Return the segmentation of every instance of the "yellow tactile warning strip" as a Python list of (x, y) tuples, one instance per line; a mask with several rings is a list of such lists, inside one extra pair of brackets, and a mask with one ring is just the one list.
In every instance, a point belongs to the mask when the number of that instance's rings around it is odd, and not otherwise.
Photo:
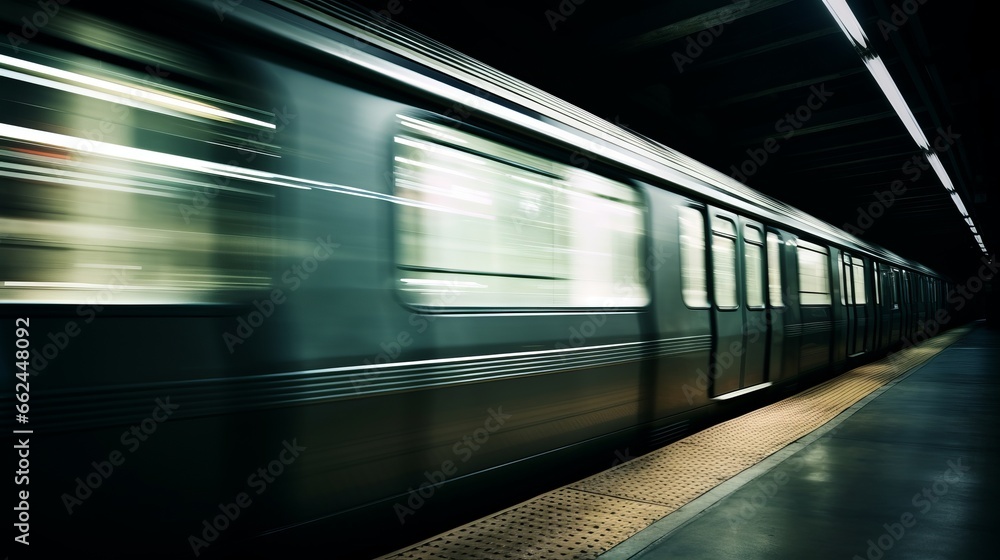
[(380, 560), (445, 559), (451, 560), (548, 559), (593, 559), (651, 524), (827, 422), (892, 379), (926, 361), (969, 332), (970, 327), (963, 327), (857, 368), (803, 392), (740, 417), (708, 428), (660, 449), (580, 481), (542, 495), (387, 556)]

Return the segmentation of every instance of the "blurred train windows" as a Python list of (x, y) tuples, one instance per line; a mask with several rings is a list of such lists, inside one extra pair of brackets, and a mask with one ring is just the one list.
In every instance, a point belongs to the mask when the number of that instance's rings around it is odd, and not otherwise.
[(712, 259), (713, 263), (713, 276), (715, 288), (715, 301), (719, 309), (738, 309), (738, 299), (736, 265), (736, 229), (732, 221), (724, 218), (717, 218), (713, 223)]
[(396, 194), (407, 202), (397, 206), (397, 261), (402, 299), (409, 304), (434, 309), (475, 308), (636, 308), (650, 302), (642, 264), (644, 210), (638, 193), (632, 188), (578, 168), (566, 166), (447, 126), (400, 116), (401, 133), (395, 139), (396, 154), (394, 165)]
[(769, 290), (769, 299), (771, 307), (783, 307), (780, 256), (780, 251), (781, 243), (777, 234), (768, 232), (766, 237), (767, 241), (768, 274)]
[[(237, 81), (254, 77), (236, 62), (206, 50), (130, 30), (118, 24), (66, 10), (46, 31), (63, 38), (53, 46), (40, 38), (32, 45), (0, 60), (6, 78), (0, 108), (5, 131), (0, 138), (0, 183), (3, 189), (0, 229), (6, 237), (0, 247), (0, 302), (135, 304), (221, 303), (245, 301), (247, 291), (269, 287), (273, 237), (272, 189), (246, 181), (219, 165), (252, 150), (257, 156), (251, 168), (278, 160), (274, 147), (255, 139), (274, 130), (273, 114), (231, 101), (253, 95), (255, 106), (270, 107), (262, 97)], [(142, 68), (157, 60), (185, 60), (170, 72), (149, 73)], [(150, 59), (142, 62), (128, 58), (141, 55)]]
[(683, 300), (688, 307), (697, 308), (704, 308), (709, 307), (707, 280), (705, 226), (705, 221), (703, 213), (697, 209), (689, 207), (678, 207), (680, 235), (680, 254), (682, 289)]
[(797, 253), (799, 264), (799, 281), (800, 301), (801, 305), (831, 305), (832, 301), (829, 274), (828, 248), (802, 240), (798, 240)]
[(746, 278), (747, 307), (758, 308), (764, 307), (763, 259), (763, 237), (759, 230), (752, 226), (746, 225), (744, 239)]

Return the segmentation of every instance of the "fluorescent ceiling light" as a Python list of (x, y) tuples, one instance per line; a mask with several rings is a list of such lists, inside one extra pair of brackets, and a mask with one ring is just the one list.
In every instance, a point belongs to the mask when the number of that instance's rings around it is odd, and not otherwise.
[(824, 3), (838, 24), (846, 35), (851, 38), (859, 52), (863, 50), (870, 50), (868, 40), (859, 22), (850, 9), (845, 0), (824, 0)]
[(930, 144), (902, 96), (887, 69), (881, 59), (877, 57), (864, 61), (873, 76), (913, 139), (922, 150), (928, 150)]
[(957, 192), (951, 192), (950, 195), (953, 201), (961, 214), (963, 218), (969, 216), (969, 213)]
[(928, 152), (926, 155), (928, 161), (947, 191), (952, 192), (956, 190), (936, 153), (934, 152)]
[(926, 157), (963, 218), (969, 226), (983, 252), (988, 254), (987, 250), (968, 211), (936, 153), (931, 149), (928, 141), (916, 119), (889, 73), (884, 63), (873, 50), (862, 27), (845, 0), (823, 0), (826, 7), (844, 33), (852, 43), (907, 130)]

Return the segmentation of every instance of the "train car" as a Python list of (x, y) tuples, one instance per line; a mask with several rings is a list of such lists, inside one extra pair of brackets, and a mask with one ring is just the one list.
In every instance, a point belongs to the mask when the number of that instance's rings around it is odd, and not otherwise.
[(88, 0), (4, 1), (0, 13), (8, 40), (0, 48), (0, 261), (4, 371), (13, 371), (0, 396), (23, 463), (13, 483), (20, 494), (15, 533), (37, 550), (115, 557), (251, 557), (268, 552), (309, 555), (323, 541), (338, 558), (379, 554), (510, 503), (576, 472), (673, 439), (751, 399), (778, 394), (906, 344), (944, 307), (944, 277), (767, 197), (669, 148), (613, 125), (373, 14), (322, 1), (236, 0), (159, 2), (132, 10)]

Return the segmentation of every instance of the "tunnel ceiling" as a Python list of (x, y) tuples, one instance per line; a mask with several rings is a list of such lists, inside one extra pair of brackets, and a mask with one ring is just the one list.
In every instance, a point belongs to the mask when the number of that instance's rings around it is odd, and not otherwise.
[[(615, 0), (573, 0), (478, 2), (443, 0), (362, 0), (355, 5), (376, 12), (599, 115), (659, 141), (838, 227), (852, 225), (859, 236), (962, 280), (977, 270), (982, 251), (934, 172), (926, 167), (918, 148), (853, 47), (820, 0)], [(993, 52), (994, 31), (985, 3), (971, 0), (848, 0), (872, 46), (882, 59), (955, 184), (991, 252), (997, 250), (997, 141), (993, 133), (999, 123), (994, 102), (998, 78)]]

